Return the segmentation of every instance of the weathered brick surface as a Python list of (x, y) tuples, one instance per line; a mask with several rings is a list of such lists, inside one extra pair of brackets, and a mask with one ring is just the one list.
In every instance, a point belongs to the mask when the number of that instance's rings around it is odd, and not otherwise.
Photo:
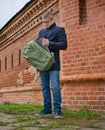
[[(79, 25), (79, 19), (78, 2), (71, 0), (73, 1), (70, 1), (66, 0), (64, 3), (62, 0), (62, 22), (65, 26), (68, 34), (68, 40), (69, 46), (68, 51), (63, 54), (63, 61), (62, 67), (63, 65), (63, 71), (65, 76), (69, 75), (88, 74), (101, 73), (105, 73), (105, 63), (103, 59), (105, 58), (105, 43), (104, 45), (105, 39), (105, 34), (104, 36), (105, 30), (105, 25), (104, 21), (105, 21), (104, 13), (105, 7), (105, 3), (104, 1), (99, 1), (95, 0), (91, 1), (86, 0), (87, 8), (87, 23), (83, 25)], [(63, 7), (64, 5), (64, 9)]]
[[(0, 35), (0, 96), (1, 102), (32, 103), (41, 103), (43, 102), (40, 83), (40, 79), (37, 79), (38, 75), (35, 69), (29, 65), (27, 61), (18, 55), (20, 50), (22, 55), (22, 50), (26, 43), (28, 41), (36, 38), (39, 31), (43, 26), (41, 17), (43, 12), (47, 9), (53, 11), (55, 15), (54, 18), (58, 25), (64, 26), (66, 30), (68, 42), (68, 49), (65, 51), (61, 51), (61, 82), (63, 102), (62, 106), (68, 108), (77, 110), (84, 106), (88, 106), (90, 109), (98, 111), (104, 111), (105, 109), (105, 48), (105, 1), (103, 0), (52, 0), (38, 0), (38, 2), (31, 2), (9, 23), (1, 30)], [(6, 68), (5, 62), (7, 62), (7, 66)]]
[(97, 111), (98, 110), (100, 111), (105, 110), (105, 95), (104, 97), (105, 91), (104, 82), (88, 82), (90, 83), (85, 82), (83, 83), (77, 83), (65, 84), (62, 91), (63, 103), (63, 107), (74, 109), (76, 110), (82, 108), (84, 106), (88, 106), (89, 109)]

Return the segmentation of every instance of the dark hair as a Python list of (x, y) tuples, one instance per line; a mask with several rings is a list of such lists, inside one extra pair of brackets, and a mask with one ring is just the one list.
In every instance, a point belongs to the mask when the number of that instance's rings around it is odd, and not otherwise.
[(54, 19), (53, 18), (53, 13), (49, 11), (46, 11), (43, 15), (44, 20), (46, 18)]

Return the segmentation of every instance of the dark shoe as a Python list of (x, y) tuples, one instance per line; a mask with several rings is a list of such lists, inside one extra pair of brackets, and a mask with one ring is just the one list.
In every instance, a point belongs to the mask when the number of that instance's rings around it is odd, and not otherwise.
[(42, 110), (34, 115), (39, 116), (45, 116), (46, 115), (47, 116), (52, 115), (52, 111), (47, 111), (43, 109), (44, 110)]
[(58, 113), (54, 113), (54, 117), (57, 119), (62, 119), (63, 117), (62, 118), (62, 113), (60, 112), (56, 112)]

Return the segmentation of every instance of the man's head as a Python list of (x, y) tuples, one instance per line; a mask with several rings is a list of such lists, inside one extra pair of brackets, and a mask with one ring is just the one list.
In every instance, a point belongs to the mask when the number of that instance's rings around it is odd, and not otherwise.
[(53, 20), (53, 13), (49, 11), (46, 11), (43, 15), (43, 23), (44, 23), (46, 27), (48, 27), (52, 24)]

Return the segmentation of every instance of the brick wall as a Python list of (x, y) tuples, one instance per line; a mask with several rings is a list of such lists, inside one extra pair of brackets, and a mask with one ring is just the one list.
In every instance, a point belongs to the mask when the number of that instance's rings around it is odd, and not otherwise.
[[(74, 0), (69, 1), (67, 0), (65, 2), (61, 4), (63, 9), (62, 10), (62, 23), (64, 24), (67, 31), (68, 37), (68, 45), (69, 43), (68, 51), (66, 51), (63, 55), (64, 59), (62, 64), (64, 73), (65, 76), (70, 75), (90, 74), (96, 74), (105, 73), (105, 63), (103, 59), (105, 58), (105, 34), (104, 36), (105, 30), (105, 16), (104, 18), (105, 10), (105, 4), (104, 0), (102, 6), (101, 4), (102, 2), (101, 1), (93, 0), (94, 1), (88, 0), (86, 2), (87, 18), (87, 22), (83, 24), (81, 24), (79, 23), (80, 19), (79, 15), (79, 3)], [(64, 5), (64, 9), (63, 7)]]
[(75, 110), (80, 109), (84, 106), (88, 106), (88, 108), (92, 110), (99, 111), (105, 110), (105, 83), (102, 81), (98, 82), (89, 82), (75, 83), (71, 83), (65, 84), (62, 90), (63, 103), (63, 107)]
[(104, 62), (105, 56), (105, 16), (105, 1), (101, 0), (78, 0), (80, 1), (72, 0), (71, 1), (65, 0), (65, 2), (61, 0), (61, 9), (62, 7), (61, 13), (62, 21), (61, 23), (65, 26), (68, 36), (68, 42), (69, 46), (67, 51), (62, 53), (62, 74), (63, 74), (62, 78), (62, 82), (64, 86), (63, 91), (63, 105), (70, 108), (74, 109), (78, 109), (85, 105), (94, 110), (104, 111), (105, 109), (105, 81), (104, 83), (105, 75), (105, 60)]
[[(54, 12), (54, 18), (57, 24), (59, 24), (61, 20), (57, 19), (59, 15), (58, 10), (59, 5), (58, 0), (51, 1), (51, 0), (45, 1), (47, 0), (40, 1), (40, 0), (37, 2), (33, 1), (28, 4), (17, 16), (13, 18), (13, 21), (6, 25), (6, 27), (1, 30), (0, 41), (1, 39), (0, 46), (0, 95), (0, 102), (23, 103), (41, 103), (43, 102), (40, 82), (39, 75), (34, 67), (31, 66), (22, 56), (22, 50), (26, 43), (32, 39), (36, 39), (38, 34), (39, 30), (43, 28), (42, 20), (42, 16), (43, 12), (47, 9)], [(43, 9), (39, 10), (39, 6), (43, 7), (41, 8)]]
[[(0, 96), (1, 102), (7, 102), (30, 103), (42, 103), (43, 101), (41, 92), (40, 79), (37, 79), (38, 75), (35, 69), (31, 66), (20, 56), (23, 48), (26, 42), (37, 37), (37, 33), (43, 26), (41, 20), (42, 13), (47, 9), (53, 11), (55, 15), (54, 18), (58, 25), (64, 26), (66, 30), (68, 42), (68, 49), (65, 51), (61, 51), (61, 82), (63, 102), (62, 103), (63, 107), (72, 109), (77, 110), (84, 106), (88, 106), (91, 109), (97, 111), (105, 111), (105, 60), (104, 62), (105, 56), (105, 4), (104, 0), (59, 0), (43, 0), (43, 5), (41, 0), (37, 2), (31, 2), (11, 21), (1, 30), (0, 37), (0, 45), (1, 49), (0, 54)], [(42, 6), (41, 10), (37, 7)]]

